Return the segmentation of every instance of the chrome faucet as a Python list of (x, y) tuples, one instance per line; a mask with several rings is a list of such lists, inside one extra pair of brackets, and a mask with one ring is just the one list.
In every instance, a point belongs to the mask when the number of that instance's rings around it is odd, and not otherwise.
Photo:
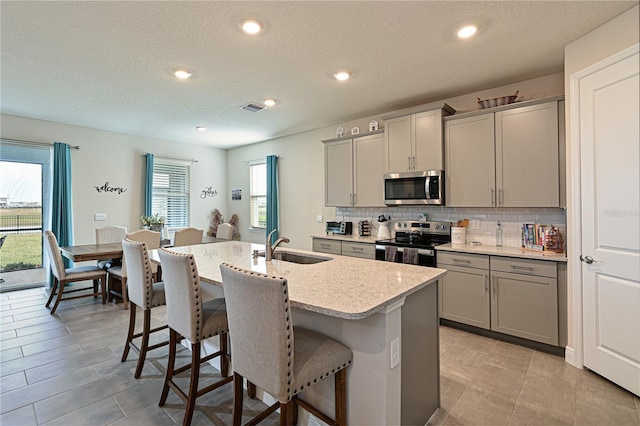
[(273, 257), (273, 253), (280, 243), (288, 243), (290, 242), (289, 238), (281, 237), (272, 244), (270, 245), (271, 237), (277, 230), (276, 228), (270, 232), (266, 238), (265, 247), (265, 261), (271, 261)]

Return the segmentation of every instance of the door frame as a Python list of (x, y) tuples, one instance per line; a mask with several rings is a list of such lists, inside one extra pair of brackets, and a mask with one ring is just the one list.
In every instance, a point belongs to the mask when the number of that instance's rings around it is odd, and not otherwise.
[(583, 286), (582, 265), (579, 258), (582, 245), (582, 237), (581, 162), (580, 111), (580, 84), (581, 80), (607, 67), (639, 52), (640, 44), (636, 44), (620, 51), (585, 68), (572, 74), (569, 79), (570, 89), (570, 143), (566, 145), (570, 148), (570, 152), (567, 156), (570, 160), (569, 172), (571, 180), (568, 186), (571, 196), (567, 206), (568, 234), (567, 238), (568, 244), (567, 251), (568, 283), (572, 283), (572, 297), (568, 298), (573, 305), (572, 325), (573, 337), (573, 347), (567, 346), (565, 353), (565, 361), (580, 369), (584, 368), (583, 317)]

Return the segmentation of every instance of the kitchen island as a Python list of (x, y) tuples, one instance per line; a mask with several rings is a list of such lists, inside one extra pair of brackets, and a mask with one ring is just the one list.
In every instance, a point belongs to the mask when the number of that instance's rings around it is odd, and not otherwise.
[[(326, 260), (312, 264), (301, 264), (278, 260), (268, 262), (262, 257), (253, 257), (254, 250), (264, 250), (264, 245), (230, 241), (221, 243), (172, 248), (171, 251), (194, 254), (202, 281), (221, 287), (222, 283), (219, 265), (223, 262), (258, 272), (286, 277), (288, 281), (294, 324), (321, 332), (343, 343), (352, 349), (355, 358), (348, 372), (348, 422), (354, 425), (374, 425), (425, 424), (439, 406), (439, 361), (437, 280), (445, 274), (446, 270), (317, 253), (279, 248), (276, 252), (289, 252)], [(318, 383), (304, 392), (303, 397), (328, 413), (333, 413), (333, 379)], [(300, 424), (309, 424), (308, 413), (301, 411)], [(271, 403), (269, 397), (259, 392), (258, 396)], [(152, 259), (158, 263), (157, 253), (151, 252)]]

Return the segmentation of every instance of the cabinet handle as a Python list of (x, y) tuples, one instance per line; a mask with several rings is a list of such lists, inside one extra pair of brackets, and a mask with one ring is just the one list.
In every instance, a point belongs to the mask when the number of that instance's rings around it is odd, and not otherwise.
[(352, 204), (355, 205), (356, 205), (357, 201), (357, 194), (353, 194), (352, 197), (353, 199)]
[(486, 274), (484, 275), (485, 281), (485, 294), (488, 294), (489, 292), (489, 278), (488, 274)]
[(498, 192), (498, 204), (499, 206), (503, 206), (504, 204), (503, 190), (501, 189), (499, 189)]
[(495, 206), (496, 202), (495, 201), (495, 189), (492, 188), (491, 191), (491, 205), (494, 206)]
[(412, 158), (412, 170), (415, 170), (416, 161), (416, 157), (414, 155)]
[(409, 155), (408, 160), (408, 169), (410, 172), (411, 168), (411, 158)]
[(471, 262), (470, 260), (462, 259), (452, 258), (452, 261), (456, 263), (461, 263), (470, 264)]
[(493, 292), (495, 297), (497, 298), (498, 296), (497, 282), (497, 278), (494, 274), (493, 279)]
[(534, 271), (534, 268), (532, 267), (526, 267), (514, 265), (511, 265), (511, 268), (515, 270), (532, 271), (530, 272)]
[(353, 247), (352, 250), (355, 251), (363, 251), (363, 248), (359, 247)]

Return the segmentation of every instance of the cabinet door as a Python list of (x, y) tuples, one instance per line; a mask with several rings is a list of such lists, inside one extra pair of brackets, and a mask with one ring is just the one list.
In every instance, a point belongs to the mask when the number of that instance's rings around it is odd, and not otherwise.
[(370, 207), (385, 206), (384, 201), (384, 181), (383, 177), (384, 173), (384, 135), (382, 133), (353, 139), (354, 159), (354, 196), (353, 200), (355, 206), (366, 206)]
[(349, 139), (325, 144), (325, 205), (334, 207), (347, 206), (352, 206), (353, 183), (352, 170), (353, 159), (352, 154), (352, 140)]
[(342, 248), (341, 255), (346, 256), (356, 257), (375, 260), (375, 244), (369, 243), (354, 242), (342, 241)]
[(495, 207), (495, 170), (494, 141), (494, 119), (493, 114), (486, 114), (462, 119), (446, 121), (445, 132), (445, 140), (446, 160), (445, 177), (446, 205), (454, 207), (460, 206), (467, 207)]
[(543, 104), (503, 111), (495, 113), (496, 145), (496, 184), (498, 193), (497, 202), (499, 207), (559, 207), (559, 171), (558, 112), (557, 101)]
[(386, 173), (405, 172), (410, 170), (410, 157), (412, 156), (411, 147), (411, 116), (404, 116), (385, 121), (385, 146), (386, 168)]
[(490, 313), (489, 274), (488, 270), (450, 266), (446, 266), (448, 272), (439, 282), (440, 287), (441, 303), (440, 309), (442, 318), (486, 329), (490, 329)]
[(414, 143), (413, 150), (413, 167), (415, 171), (438, 170), (444, 170), (442, 118), (442, 110), (435, 110), (416, 114), (412, 116), (413, 126), (413, 139)]
[(558, 317), (557, 294), (557, 279), (502, 272), (492, 272), (491, 277), (491, 330), (552, 345), (558, 345)]

